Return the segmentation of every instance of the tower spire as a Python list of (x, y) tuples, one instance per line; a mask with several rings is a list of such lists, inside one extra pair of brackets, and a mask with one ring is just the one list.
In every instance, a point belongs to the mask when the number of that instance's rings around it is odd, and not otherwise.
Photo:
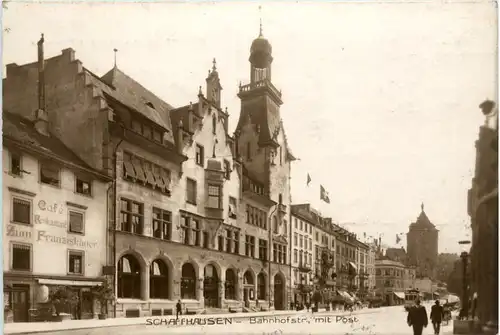
[(117, 68), (117, 54), (118, 50), (115, 48), (113, 49), (114, 53), (114, 68)]
[(216, 58), (213, 58), (213, 64), (212, 71), (216, 71), (217, 67), (216, 69)]
[(422, 201), (421, 206), (421, 211), (424, 212), (424, 204)]
[(262, 18), (262, 9), (260, 5), (259, 7), (259, 20), (260, 24), (259, 33), (259, 37), (262, 37), (263, 35)]

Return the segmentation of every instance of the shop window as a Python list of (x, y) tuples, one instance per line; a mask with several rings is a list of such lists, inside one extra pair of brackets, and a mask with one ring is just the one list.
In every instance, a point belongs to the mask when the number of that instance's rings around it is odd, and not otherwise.
[(171, 240), (172, 218), (172, 212), (168, 211), (157, 208), (153, 208), (153, 237), (154, 237), (166, 240)]
[(124, 231), (136, 234), (143, 234), (144, 212), (144, 204), (136, 202), (128, 199), (122, 198), (121, 201), (121, 230)]
[(69, 232), (83, 234), (84, 232), (84, 213), (74, 211), (70, 210), (69, 213)]
[(118, 298), (131, 298), (140, 299), (141, 287), (140, 275), (141, 271), (139, 263), (135, 257), (131, 255), (125, 255), (119, 260), (118, 265), (118, 281), (117, 286), (118, 294)]
[(234, 300), (236, 300), (236, 277), (235, 273), (233, 269), (227, 269), (226, 271), (225, 292), (225, 299)]
[(14, 223), (31, 224), (31, 201), (14, 197), (13, 199), (12, 216), (12, 220)]
[(46, 184), (58, 187), (60, 186), (60, 168), (52, 164), (46, 163), (41, 163), (40, 166), (40, 182)]
[(30, 244), (14, 243), (12, 245), (12, 270), (23, 271), (31, 271), (31, 267), (32, 247)]
[(158, 260), (153, 261), (150, 268), (150, 298), (155, 299), (169, 299), (169, 274), (167, 265), (162, 260)]
[(13, 175), (17, 176), (21, 176), (22, 170), (22, 159), (20, 154), (12, 152), (10, 152), (10, 173)]
[(259, 273), (258, 277), (257, 278), (258, 285), (257, 288), (257, 299), (260, 300), (266, 300), (266, 283), (265, 276), (263, 273)]
[(83, 251), (74, 251), (70, 250), (68, 254), (68, 273), (71, 274), (83, 274), (84, 255)]
[(181, 276), (181, 299), (196, 299), (196, 274), (193, 265), (189, 263), (185, 263), (182, 267)]
[(197, 204), (197, 183), (194, 179), (187, 178), (186, 181), (186, 202), (195, 205)]
[(92, 182), (83, 178), (79, 177), (76, 177), (76, 193), (78, 193), (84, 195), (91, 196), (92, 194)]

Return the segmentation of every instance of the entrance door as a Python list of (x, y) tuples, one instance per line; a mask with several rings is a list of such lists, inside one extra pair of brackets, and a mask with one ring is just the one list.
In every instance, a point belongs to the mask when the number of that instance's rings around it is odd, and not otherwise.
[(93, 319), (94, 314), (93, 297), (90, 291), (82, 291), (81, 294), (80, 305), (81, 303), (81, 319)]
[(284, 310), (284, 284), (282, 279), (280, 275), (276, 275), (274, 279), (274, 301), (275, 309), (278, 310)]
[(204, 295), (205, 307), (218, 308), (219, 306), (219, 280), (217, 271), (213, 265), (208, 265), (205, 267), (204, 290)]
[(244, 288), (243, 295), (243, 300), (246, 308), (247, 307), (248, 309), (249, 305), (249, 291), (248, 293), (249, 289), (248, 288)]
[(29, 285), (13, 285), (12, 299), (13, 319), (14, 322), (29, 322), (28, 314), (28, 310), (30, 305), (29, 296)]

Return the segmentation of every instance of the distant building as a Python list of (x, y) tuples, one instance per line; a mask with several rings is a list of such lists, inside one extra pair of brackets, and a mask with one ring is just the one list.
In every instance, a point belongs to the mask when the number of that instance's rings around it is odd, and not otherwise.
[(407, 264), (416, 267), (417, 277), (425, 277), (434, 278), (436, 268), (438, 253), (438, 231), (427, 216), (424, 210), (424, 206), (422, 203), (421, 212), (416, 221), (410, 224), (409, 231), (407, 234)]
[(390, 306), (403, 304), (405, 297), (405, 277), (406, 267), (401, 263), (385, 259), (383, 260), (376, 260), (375, 264), (376, 270), (376, 277), (377, 295), (383, 299), (385, 305)]

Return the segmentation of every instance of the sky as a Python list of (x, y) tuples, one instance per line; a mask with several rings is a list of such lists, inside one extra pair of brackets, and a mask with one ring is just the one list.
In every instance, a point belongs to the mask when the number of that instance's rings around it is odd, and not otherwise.
[[(388, 0), (376, 2), (248, 2), (239, 1), (180, 3), (22, 3), (10, 2), (2, 20), (9, 31), (3, 35), (3, 64), (34, 62), (37, 56), (36, 45), (41, 33), (45, 33), (45, 56), (52, 57), (71, 46), (85, 67), (101, 76), (114, 66), (114, 48), (118, 49), (117, 64), (120, 69), (176, 108), (195, 100), (215, 57), (223, 88), (222, 103), (230, 115), (230, 129), (234, 130), (239, 116), (240, 102), (236, 95), (239, 83), (248, 83), (250, 78), (249, 51), (252, 40), (258, 36), (260, 18), (263, 24), (263, 33), (273, 46), (273, 84), (284, 93), (281, 114), (292, 153), (299, 158), (292, 166), (292, 203), (310, 203), (319, 211), (360, 236), (381, 236), (383, 243), (391, 246), (406, 246), (405, 238), (396, 245), (396, 233), (407, 233), (409, 224), (418, 217), (423, 202), (428, 216), (440, 231), (439, 252), (460, 252), (458, 240), (470, 239), (469, 218), (467, 214), (467, 191), (471, 185), (475, 161), (475, 141), (484, 118), (477, 106), (486, 99), (497, 100), (497, 18), (494, 3), (483, 1), (423, 1), (400, 2)], [(330, 193), (330, 205), (319, 200), (319, 184)], [(311, 176), (312, 182), (306, 186), (307, 174)]]

